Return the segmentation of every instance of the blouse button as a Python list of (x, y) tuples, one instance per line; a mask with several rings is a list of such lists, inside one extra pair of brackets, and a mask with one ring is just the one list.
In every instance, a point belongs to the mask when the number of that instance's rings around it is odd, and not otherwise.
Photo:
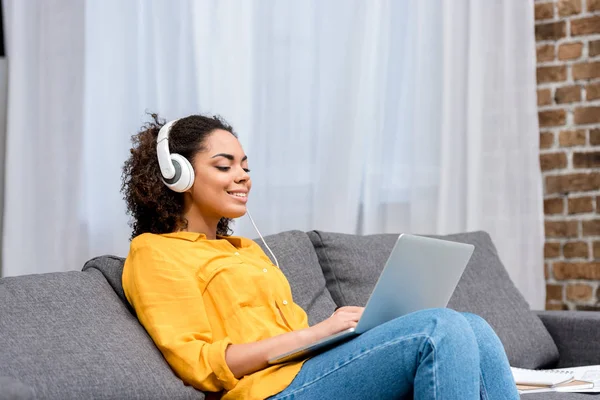
[(287, 300), (283, 300), (282, 304), (283, 303), (285, 305), (289, 304), (288, 303)]
[(235, 252), (234, 255), (239, 256), (240, 255), (239, 252)]
[(263, 272), (267, 273), (265, 272), (269, 271), (265, 268), (263, 270)]

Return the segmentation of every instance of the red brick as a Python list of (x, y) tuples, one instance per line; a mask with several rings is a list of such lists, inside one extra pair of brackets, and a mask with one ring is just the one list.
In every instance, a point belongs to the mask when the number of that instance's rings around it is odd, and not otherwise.
[(558, 82), (566, 80), (567, 74), (566, 66), (562, 65), (563, 66), (554, 66), (538, 67), (536, 71), (537, 81), (538, 84), (542, 83), (553, 82)]
[(549, 40), (556, 40), (562, 38), (566, 36), (566, 25), (565, 21), (558, 21), (560, 22), (555, 22), (539, 24), (535, 25), (535, 35), (536, 41)]
[(595, 106), (593, 107), (580, 107), (576, 108), (574, 114), (574, 118), (575, 124), (580, 124), (578, 125), (587, 124), (600, 123), (600, 106)]
[(554, 262), (553, 267), (554, 278), (558, 280), (575, 279), (586, 279), (595, 280), (600, 279), (600, 263), (592, 262)]
[(581, 100), (581, 87), (578, 85), (573, 85), (569, 86), (564, 86), (556, 89), (554, 98), (557, 104), (566, 103), (577, 102)]
[(600, 259), (600, 242), (596, 241), (593, 244), (593, 255), (595, 259)]
[(553, 198), (549, 199), (544, 199), (544, 213), (547, 215), (562, 214), (564, 209), (564, 202), (562, 198)]
[(587, 220), (582, 222), (582, 232), (583, 236), (600, 236), (600, 219), (595, 219), (593, 220)]
[(552, 103), (552, 93), (551, 89), (538, 89), (537, 92), (537, 105), (540, 106), (551, 105)]
[(552, 147), (554, 143), (554, 134), (551, 132), (541, 132), (540, 135), (540, 148), (544, 149)]
[(537, 91), (537, 105), (540, 106), (553, 104), (552, 103), (551, 89), (540, 89), (538, 90)]
[[(591, 83), (587, 85), (586, 86), (586, 100), (589, 101), (595, 100), (600, 98), (600, 82), (595, 82), (597, 83)], [(539, 96), (538, 98), (538, 103), (539, 101)], [(538, 105), (540, 105), (539, 102)]]
[(600, 145), (600, 128), (595, 128), (597, 129), (591, 129), (589, 133), (590, 133), (590, 144), (593, 145)]
[(563, 247), (563, 254), (565, 258), (586, 258), (587, 260), (589, 254), (588, 249), (588, 244), (585, 242), (567, 242)]
[(566, 289), (566, 296), (568, 300), (581, 301), (591, 300), (593, 293), (593, 289), (590, 285), (584, 284), (569, 284)]
[[(600, 77), (600, 61), (595, 62), (588, 62), (573, 64), (572, 69), (573, 79), (577, 80), (582, 79), (590, 79)], [(549, 77), (545, 77), (545, 79), (549, 79)]]
[(600, 54), (600, 40), (593, 40), (595, 41), (590, 41), (589, 44), (588, 55), (591, 57), (595, 56)]
[(558, 49), (558, 56), (559, 60), (571, 60), (576, 59), (581, 57), (582, 53), (583, 43), (579, 42), (573, 43), (565, 43), (560, 45)]
[(554, 7), (553, 3), (544, 3), (540, 4), (535, 4), (535, 20), (553, 19), (554, 15)]
[(582, 8), (581, 5), (581, 0), (558, 0), (558, 14), (562, 17), (573, 15), (581, 13)]
[(560, 243), (548, 242), (546, 242), (544, 246), (544, 256), (546, 259), (549, 258), (555, 258), (560, 257)]
[(587, 0), (587, 10), (590, 11), (599, 11), (600, 9), (600, 0)]
[(557, 284), (547, 284), (546, 287), (546, 300), (559, 300), (559, 301), (563, 299), (563, 285)]
[(588, 151), (584, 152), (575, 152), (573, 155), (573, 166), (576, 168), (594, 168), (600, 166), (600, 151)]
[(550, 267), (549, 263), (544, 263), (544, 278), (547, 282), (548, 279), (550, 279)]
[(587, 196), (585, 197), (580, 197), (572, 198), (568, 199), (568, 214), (576, 214), (590, 212), (594, 211), (594, 202), (592, 197)]
[(562, 152), (558, 153), (549, 153), (540, 155), (540, 164), (542, 171), (565, 168), (567, 165), (567, 161), (566, 154)]
[(543, 44), (545, 45), (541, 45), (537, 46), (536, 51), (536, 58), (538, 63), (541, 62), (551, 61), (554, 60), (555, 56), (555, 48), (554, 44)]
[(566, 304), (562, 303), (554, 303), (546, 302), (546, 310), (551, 311), (563, 311), (568, 310), (568, 306)]
[(578, 236), (578, 221), (545, 221), (545, 229), (546, 237), (559, 238), (573, 238)]
[(600, 33), (600, 16), (594, 16), (590, 17), (577, 19), (571, 19), (571, 35), (573, 36), (594, 34), (595, 33)]
[(584, 145), (586, 144), (586, 131), (582, 129), (578, 129), (576, 130), (568, 130), (560, 131), (559, 136), (559, 145), (562, 147), (568, 147)]
[(544, 127), (557, 126), (564, 125), (566, 121), (566, 113), (564, 109), (559, 109), (555, 110), (542, 111), (538, 112), (539, 124), (540, 127)]
[(565, 175), (547, 176), (545, 181), (546, 193), (548, 195), (557, 193), (561, 193), (565, 194), (571, 192), (592, 191), (600, 189), (600, 173), (596, 172), (592, 172), (590, 173), (578, 173)]

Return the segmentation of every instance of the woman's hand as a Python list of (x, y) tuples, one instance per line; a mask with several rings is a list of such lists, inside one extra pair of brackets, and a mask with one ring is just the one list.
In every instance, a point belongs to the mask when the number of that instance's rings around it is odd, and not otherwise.
[(315, 336), (315, 341), (350, 328), (356, 327), (365, 307), (348, 306), (337, 308), (337, 310), (329, 318), (310, 328)]
[(229, 345), (225, 354), (226, 362), (236, 378), (240, 379), (244, 376), (269, 366), (267, 361), (274, 357), (298, 348), (315, 342), (325, 337), (355, 326), (363, 313), (364, 307), (341, 307), (335, 311), (333, 315), (320, 323), (308, 328), (286, 333), (251, 343)]

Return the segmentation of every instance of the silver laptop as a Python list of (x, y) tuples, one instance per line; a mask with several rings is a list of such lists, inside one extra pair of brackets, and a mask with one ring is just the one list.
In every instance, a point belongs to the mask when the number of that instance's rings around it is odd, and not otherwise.
[(473, 252), (474, 246), (470, 244), (457, 243), (444, 240), (406, 234), (401, 234), (397, 240), (359, 321), (357, 326), (322, 339), (318, 341), (272, 358), (267, 363), (278, 364), (305, 358), (325, 350), (342, 341), (363, 333), (383, 323), (418, 310), (446, 307)]

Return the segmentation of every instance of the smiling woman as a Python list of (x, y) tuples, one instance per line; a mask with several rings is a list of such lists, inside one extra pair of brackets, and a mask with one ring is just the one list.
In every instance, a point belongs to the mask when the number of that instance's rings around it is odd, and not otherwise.
[(341, 307), (326, 320), (309, 327), (306, 312), (294, 302), (287, 278), (254, 241), (229, 235), (229, 221), (247, 213), (246, 203), (252, 186), (246, 155), (232, 128), (219, 118), (195, 115), (162, 124), (154, 114), (154, 122), (134, 136), (130, 159), (124, 164), (123, 188), (134, 230), (122, 277), (123, 290), (137, 317), (175, 372), (186, 383), (206, 392), (222, 392), (221, 399), (282, 399), (297, 396), (308, 399), (361, 398), (401, 398), (414, 392), (422, 399), (472, 399), (482, 397), (491, 400), (518, 399), (517, 393), (502, 345), (490, 326), (481, 318), (444, 309), (418, 311), (390, 321), (315, 357), (271, 366), (267, 360), (357, 325), (363, 311), (362, 307)]

